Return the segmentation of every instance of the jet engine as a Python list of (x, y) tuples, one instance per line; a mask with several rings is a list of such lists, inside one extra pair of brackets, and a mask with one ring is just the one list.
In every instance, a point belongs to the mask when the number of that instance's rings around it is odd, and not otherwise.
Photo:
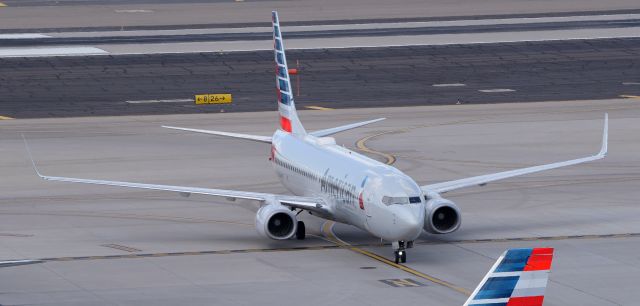
[(262, 236), (276, 240), (283, 240), (291, 238), (296, 233), (297, 227), (297, 219), (295, 213), (286, 207), (279, 204), (269, 204), (261, 207), (258, 211), (256, 217), (256, 229)]
[(437, 234), (447, 234), (455, 231), (460, 227), (461, 221), (461, 216), (459, 208), (451, 201), (440, 197), (435, 197), (428, 200), (426, 204), (426, 213), (425, 217), (424, 230), (430, 233)]

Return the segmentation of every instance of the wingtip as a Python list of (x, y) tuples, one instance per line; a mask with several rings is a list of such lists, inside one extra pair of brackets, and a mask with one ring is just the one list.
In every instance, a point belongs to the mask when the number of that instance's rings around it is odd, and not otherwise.
[(174, 126), (170, 126), (162, 125), (161, 127), (163, 128), (175, 130), (184, 130), (184, 128), (182, 128)]
[(17, 266), (35, 264), (42, 263), (45, 261), (37, 259), (39, 260), (14, 260), (0, 261), (0, 267), (8, 267)]
[(21, 135), (21, 136), (23, 140), (27, 153), (33, 168), (37, 175), (41, 178), (45, 178), (45, 176), (44, 176), (40, 173), (34, 160), (29, 146), (25, 136), (22, 132)]

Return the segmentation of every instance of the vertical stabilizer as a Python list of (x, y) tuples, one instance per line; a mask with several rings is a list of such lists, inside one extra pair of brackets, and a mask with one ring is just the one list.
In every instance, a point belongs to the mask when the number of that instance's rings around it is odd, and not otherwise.
[(284, 48), (282, 35), (280, 29), (279, 18), (277, 12), (273, 10), (272, 17), (274, 48), (276, 67), (276, 76), (277, 96), (279, 115), (279, 126), (281, 130), (300, 136), (307, 135), (299, 119), (297, 114), (293, 97), (289, 73)]
[(491, 306), (542, 306), (553, 257), (554, 248), (523, 248), (521, 249), (510, 249), (503, 253), (469, 298), (464, 305)]

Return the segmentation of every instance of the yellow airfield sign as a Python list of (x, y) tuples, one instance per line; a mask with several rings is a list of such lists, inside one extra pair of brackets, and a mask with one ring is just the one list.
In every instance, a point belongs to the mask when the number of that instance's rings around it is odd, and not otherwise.
[(232, 95), (230, 94), (201, 94), (199, 95), (195, 95), (195, 104), (227, 104), (232, 103)]

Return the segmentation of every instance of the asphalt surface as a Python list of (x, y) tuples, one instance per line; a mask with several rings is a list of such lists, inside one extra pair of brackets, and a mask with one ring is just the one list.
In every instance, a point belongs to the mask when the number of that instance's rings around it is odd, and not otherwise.
[[(586, 28), (595, 29), (640, 27), (640, 19), (621, 20), (579, 21), (518, 24), (501, 24), (462, 26), (424, 27), (387, 29), (382, 28), (378, 29), (321, 30), (317, 31), (286, 31), (285, 39), (351, 37), (389, 36), (408, 35), (465, 34), (497, 32), (544, 31), (580, 29)], [(57, 37), (14, 39), (0, 39), (0, 46), (5, 47), (40, 46), (65, 45), (120, 44), (168, 43), (191, 42), (226, 41), (269, 40), (272, 36), (271, 31), (261, 33), (227, 33), (205, 34), (158, 35), (120, 36), (80, 37)]]
[[(467, 295), (326, 241), (322, 221), (301, 213), (309, 233), (308, 239), (276, 242), (259, 237), (253, 226), (255, 214), (215, 198), (194, 195), (188, 198), (172, 193), (40, 181), (28, 162), (20, 132), (25, 133), (39, 167), (44, 174), (191, 186), (286, 193), (268, 163), (269, 145), (159, 128), (163, 124), (267, 135), (274, 130), (277, 118), (273, 113), (243, 113), (0, 120), (0, 158), (4, 175), (0, 176), (0, 259), (43, 258), (46, 263), (0, 269), (0, 305), (282, 305), (284, 296), (287, 303), (310, 305), (461, 305)], [(640, 213), (638, 206), (640, 112), (637, 99), (616, 100), (354, 109), (326, 111), (301, 111), (300, 116), (308, 131), (384, 116), (385, 121), (336, 135), (338, 143), (350, 146), (363, 137), (387, 133), (367, 140), (367, 147), (396, 156), (395, 166), (423, 184), (574, 158), (594, 153), (599, 149), (604, 111), (610, 114), (609, 156), (600, 161), (445, 194), (462, 208), (464, 222), (458, 232), (445, 236), (423, 235), (409, 254), (407, 267), (470, 292), (504, 250), (513, 247), (556, 247), (556, 253), (544, 305), (635, 305), (640, 296), (638, 292)], [(381, 241), (352, 227), (337, 224), (332, 234), (369, 252), (390, 258), (393, 252), (389, 246), (378, 246)], [(393, 287), (382, 280), (409, 279), (423, 286)]]
[[(640, 51), (640, 39), (612, 39), (584, 41), (559, 41), (497, 44), (315, 50), (289, 50), (288, 55), (290, 67), (300, 63), (299, 81), (293, 78), (294, 88), (299, 83), (298, 107), (315, 106), (334, 108), (347, 108), (468, 103), (489, 103), (599, 99), (640, 94), (640, 72), (637, 68)], [(156, 114), (257, 111), (275, 110), (271, 51), (253, 52), (66, 57), (0, 59), (0, 115), (17, 118), (142, 114)], [(204, 93), (232, 93), (234, 101), (233, 105), (217, 106), (212, 105), (196, 106), (191, 102), (130, 104), (125, 101), (185, 99)], [(459, 83), (465, 86), (437, 86)]]

